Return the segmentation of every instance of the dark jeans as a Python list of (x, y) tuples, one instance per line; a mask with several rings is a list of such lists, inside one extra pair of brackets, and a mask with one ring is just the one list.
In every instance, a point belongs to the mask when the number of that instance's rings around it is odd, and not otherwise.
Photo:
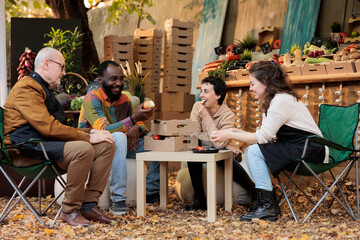
[[(191, 179), (195, 194), (195, 198), (199, 194), (204, 194), (204, 190), (202, 178), (203, 172), (203, 167), (201, 162), (188, 162), (188, 167)], [(255, 186), (253, 182), (247, 173), (237, 160), (233, 159), (233, 180), (245, 189), (250, 192)], [(224, 167), (224, 161), (219, 161), (218, 160), (217, 165)]]

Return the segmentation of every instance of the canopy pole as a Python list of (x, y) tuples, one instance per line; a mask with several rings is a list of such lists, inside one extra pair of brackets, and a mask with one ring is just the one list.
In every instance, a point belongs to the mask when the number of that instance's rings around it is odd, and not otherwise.
[(0, 0), (0, 5), (0, 103), (1, 107), (3, 107), (5, 103), (8, 94), (7, 79), (7, 73), (6, 62), (7, 64), (6, 55), (6, 26), (5, 5), (5, 1)]

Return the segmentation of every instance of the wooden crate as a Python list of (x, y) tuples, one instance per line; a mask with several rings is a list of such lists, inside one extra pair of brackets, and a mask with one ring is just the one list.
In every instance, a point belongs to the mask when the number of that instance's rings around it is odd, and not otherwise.
[(161, 44), (159, 45), (142, 44), (135, 44), (134, 47), (134, 52), (139, 52), (150, 53), (154, 53), (161, 54), (161, 49), (162, 51)]
[(163, 92), (190, 92), (191, 88), (191, 84), (185, 84), (167, 83), (164, 82), (163, 88)]
[(168, 51), (169, 52), (165, 52), (165, 58), (164, 56), (165, 61), (170, 60), (170, 61), (173, 60), (187, 60), (185, 61), (192, 60), (193, 58), (193, 57), (192, 53), (184, 53), (180, 52)]
[(188, 45), (192, 45), (193, 43), (193, 37), (191, 36), (169, 36), (171, 37), (166, 37), (166, 44), (167, 46), (171, 44), (175, 44)]
[(135, 59), (142, 62), (143, 61), (161, 61), (161, 55), (159, 54), (144, 52), (135, 52), (134, 55), (134, 59)]
[(192, 66), (192, 61), (178, 60), (173, 60), (169, 61), (164, 61), (164, 65), (165, 69), (170, 68), (178, 68), (191, 70)]
[(135, 29), (134, 33), (134, 37), (153, 37), (162, 38), (163, 36), (163, 31), (158, 29), (149, 29), (145, 30), (137, 28), (138, 29)]
[(165, 50), (165, 52), (173, 51), (174, 52), (189, 53), (189, 54), (191, 53), (192, 55), (193, 51), (193, 50), (192, 46), (177, 44), (173, 44), (169, 45), (166, 45)]
[(166, 33), (167, 37), (176, 36), (185, 36), (192, 37), (193, 35), (193, 28), (185, 28), (173, 27), (168, 30), (170, 31), (166, 31)]
[(289, 77), (296, 76), (302, 76), (302, 74), (299, 66), (283, 66), (282, 64), (282, 66), (284, 70), (288, 75)]
[(134, 59), (134, 56), (132, 52), (128, 52), (114, 51), (116, 52), (111, 52), (110, 54), (110, 52), (103, 56), (106, 58), (109, 59), (113, 58), (114, 59)]
[(172, 18), (165, 20), (165, 26), (164, 24), (165, 31), (169, 31), (170, 29), (174, 27), (190, 29), (191, 27), (191, 30), (194, 26), (194, 23), (189, 21), (187, 22), (181, 21), (177, 19)]
[(164, 76), (168, 75), (172, 75), (188, 77), (191, 78), (192, 73), (191, 72), (189, 69), (173, 68), (166, 68), (164, 72)]
[(138, 44), (154, 45), (161, 46), (162, 40), (162, 38), (146, 37), (138, 37), (134, 38), (134, 44), (140, 45)]
[(180, 76), (169, 75), (165, 75), (164, 78), (164, 85), (165, 83), (170, 84), (174, 84), (172, 83), (181, 84), (191, 84), (191, 78)]
[(119, 36), (113, 35), (109, 35), (104, 37), (104, 44), (107, 45), (111, 45), (113, 43), (121, 43), (126, 44), (126, 43), (130, 44), (133, 43), (133, 36)]
[(326, 63), (325, 66), (327, 74), (338, 74), (349, 73), (353, 73), (357, 70), (355, 68), (354, 61), (352, 60), (350, 61), (344, 61), (334, 62), (336, 61)]
[(146, 69), (155, 69), (160, 70), (160, 61), (156, 62), (152, 62), (148, 61), (146, 62), (142, 62), (142, 67)]
[(324, 64), (305, 64), (300, 67), (302, 75), (303, 76), (321, 75), (325, 75), (327, 74), (326, 69)]

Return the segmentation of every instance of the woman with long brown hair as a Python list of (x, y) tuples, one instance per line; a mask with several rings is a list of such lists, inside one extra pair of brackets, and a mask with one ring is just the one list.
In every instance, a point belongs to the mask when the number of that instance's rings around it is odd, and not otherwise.
[[(322, 137), (321, 132), (305, 105), (300, 101), (298, 96), (292, 89), (288, 82), (288, 78), (286, 74), (279, 65), (271, 61), (261, 61), (252, 65), (249, 71), (250, 75), (250, 89), (254, 94), (255, 99), (262, 101), (263, 116), (261, 127), (253, 133), (234, 128), (216, 131), (211, 136), (211, 141), (216, 142), (231, 139), (246, 143), (251, 144), (245, 151), (245, 158), (251, 175), (255, 183), (257, 195), (257, 207), (241, 217), (241, 220), (250, 221), (255, 218), (265, 219), (272, 221), (276, 221), (280, 212), (275, 192), (272, 185), (268, 167), (275, 178), (278, 175), (281, 169), (290, 164), (296, 159), (301, 157), (306, 138), (311, 135), (317, 135)], [(326, 161), (328, 154), (328, 149), (316, 143), (310, 143), (307, 154), (304, 158), (308, 161), (317, 163)]]

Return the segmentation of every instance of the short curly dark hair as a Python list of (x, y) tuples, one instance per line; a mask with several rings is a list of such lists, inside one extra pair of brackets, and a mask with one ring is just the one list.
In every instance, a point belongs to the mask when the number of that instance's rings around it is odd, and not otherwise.
[(223, 102), (227, 93), (227, 87), (225, 83), (221, 78), (215, 77), (207, 77), (202, 80), (202, 84), (207, 83), (212, 84), (216, 95), (220, 95), (220, 97), (218, 100), (218, 104), (221, 105), (222, 105)]
[(114, 61), (110, 60), (105, 60), (107, 61), (104, 61), (99, 65), (98, 70), (98, 74), (99, 76), (103, 76), (105, 71), (107, 70), (108, 66), (108, 65), (112, 65), (117, 67), (121, 66), (119, 64)]

